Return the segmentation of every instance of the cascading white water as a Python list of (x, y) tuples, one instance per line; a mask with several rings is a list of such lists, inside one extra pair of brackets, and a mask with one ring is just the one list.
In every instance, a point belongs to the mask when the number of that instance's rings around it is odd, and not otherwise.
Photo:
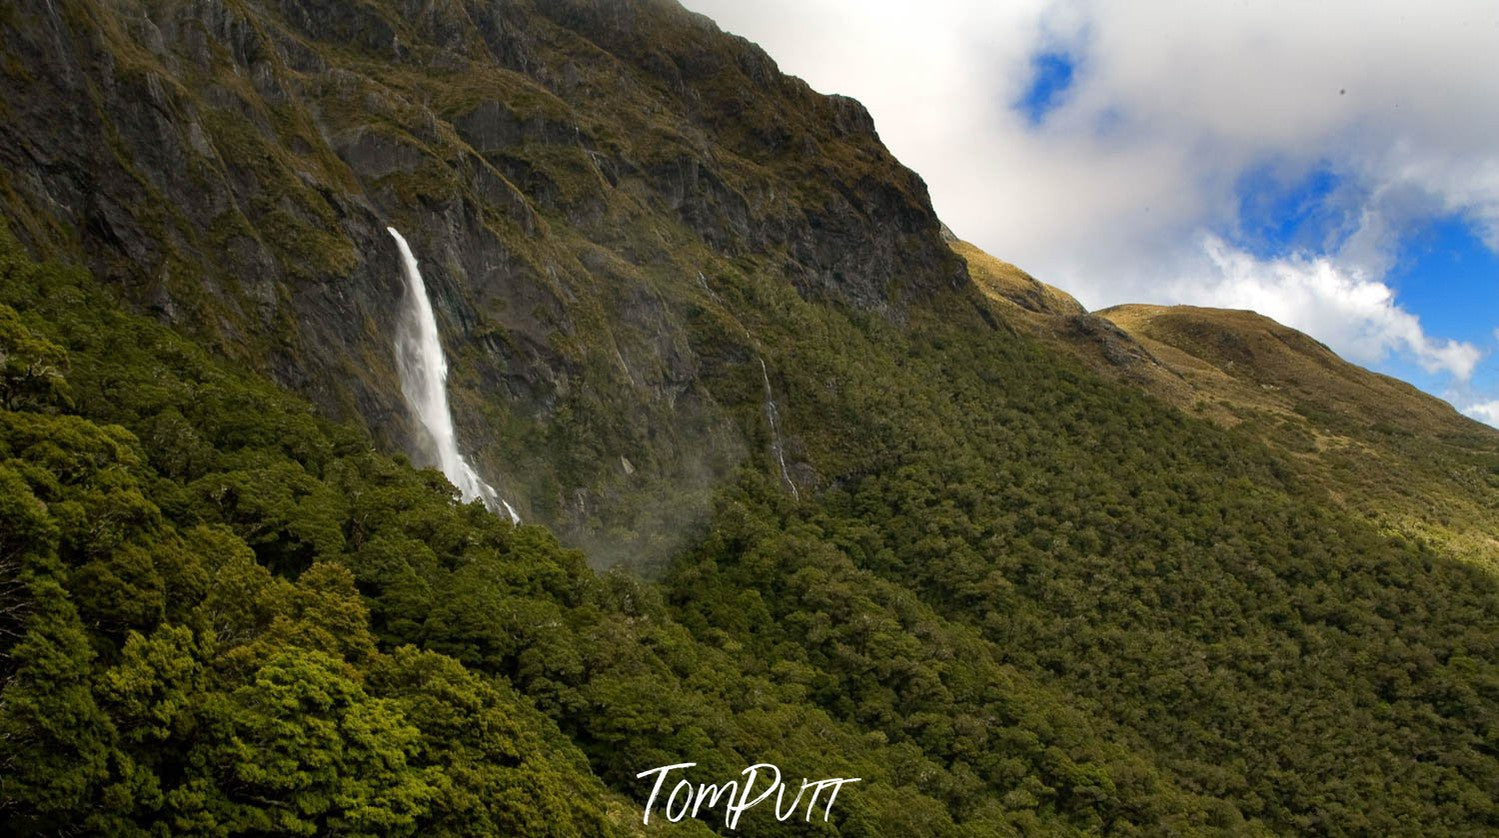
[(439, 339), (435, 317), (416, 259), (404, 237), (394, 228), (386, 228), (395, 240), (403, 259), (407, 304), (401, 318), (395, 343), (398, 370), (403, 394), (409, 407), (430, 438), (438, 467), (459, 490), (465, 501), (480, 500), (493, 512), (506, 512), (514, 524), (520, 518), (511, 505), (498, 495), (495, 489), (483, 480), (458, 450), (446, 388), (447, 365)]
[(799, 490), (789, 474), (784, 455), (784, 450), (780, 435), (778, 410), (768, 376), (767, 369), (762, 357), (756, 356), (761, 368), (765, 392), (765, 410), (770, 428), (772, 451), (778, 462), (783, 480), (791, 490), (794, 497), (799, 500)]

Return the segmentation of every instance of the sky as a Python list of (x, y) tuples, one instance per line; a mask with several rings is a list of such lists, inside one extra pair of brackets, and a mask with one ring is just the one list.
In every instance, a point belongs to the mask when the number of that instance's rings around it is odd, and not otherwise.
[(869, 108), (884, 144), (927, 181), (937, 213), (957, 235), (1073, 294), (1091, 310), (1129, 301), (1252, 309), (1313, 335), (1353, 362), (1410, 381), (1477, 419), (1499, 427), (1499, 69), (1499, 2), (1224, 2), (994, 0), (683, 0), (683, 4), (764, 47), (785, 72), (802, 77), (818, 91), (853, 96)]

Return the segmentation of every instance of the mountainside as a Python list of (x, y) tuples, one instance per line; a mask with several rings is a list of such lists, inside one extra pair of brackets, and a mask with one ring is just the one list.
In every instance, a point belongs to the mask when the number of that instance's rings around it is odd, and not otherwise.
[[(834, 834), (838, 835), (1476, 833), (1499, 830), (1499, 435), (1401, 384), (1352, 367), (1304, 336), (1248, 313), (1128, 306), (1090, 314), (1066, 294), (944, 233), (919, 178), (889, 156), (862, 106), (782, 75), (763, 51), (668, 2), (23, 2), (0, 9), (0, 568), (0, 821), (7, 834)], [(441, 339), (458, 445), (523, 522), (460, 501), (423, 434), (404, 397), (395, 340), (414, 288), (387, 225), (411, 242)], [(762, 761), (800, 778), (860, 778), (786, 820), (767, 801), (734, 826), (718, 802), (676, 823), (641, 772), (687, 762), (692, 783), (724, 783)]]
[(1451, 544), (1455, 552), (1499, 572), (1499, 510), (1494, 491), (1499, 485), (1499, 434), (1404, 382), (1350, 365), (1315, 340), (1254, 313), (1185, 307), (1121, 306), (1098, 312), (1137, 339), (1187, 385), (1174, 399), (1191, 398), (1190, 409), (1239, 424), (1304, 463), (1309, 473), (1355, 508), (1401, 531)]
[(1070, 297), (963, 241), (950, 244), (965, 259), (976, 285), (1001, 304), (1010, 324), (1080, 359), (1093, 370), (1146, 391), (1179, 408), (1245, 434), (1278, 450), (1304, 477), (1324, 487), (1335, 501), (1408, 536), (1433, 539), (1458, 556), (1499, 572), (1499, 434), (1406, 383), (1350, 364), (1312, 338), (1255, 313), (1183, 306), (1123, 305), (1090, 313)]
[[(1444, 403), (1399, 380), (1367, 371), (1342, 360), (1322, 343), (1253, 312), (1177, 306), (1122, 305), (1098, 312), (1141, 342), (1171, 371), (1188, 381), (1202, 400), (1217, 397), (1235, 407), (1254, 408), (1267, 412), (1337, 414), (1349, 432), (1378, 426), (1442, 438), (1463, 438), (1475, 443), (1495, 437), (1489, 428), (1463, 416)], [(1323, 424), (1334, 424), (1331, 416)]]
[(549, 523), (615, 557), (663, 554), (642, 532), (682, 527), (660, 510), (686, 505), (746, 454), (725, 423), (756, 424), (754, 415), (733, 415), (741, 389), (760, 389), (759, 347), (756, 323), (782, 288), (898, 321), (909, 300), (963, 285), (963, 267), (944, 247), (921, 180), (890, 158), (862, 107), (779, 74), (764, 52), (667, 2), (619, 3), (152, 3), (26, 2), (5, 9), (1, 194), (18, 235), (43, 254), (77, 253), (139, 309), (174, 323), (424, 461), (403, 409), (389, 347), (400, 284), (397, 253), (384, 227), (404, 229), (421, 262), (450, 348), (459, 435), (524, 516)]

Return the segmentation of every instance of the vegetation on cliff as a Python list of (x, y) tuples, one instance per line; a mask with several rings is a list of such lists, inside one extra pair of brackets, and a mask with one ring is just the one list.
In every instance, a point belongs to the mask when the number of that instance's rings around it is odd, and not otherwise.
[[(624, 834), (640, 831), (648, 768), (691, 761), (716, 780), (768, 761), (791, 777), (856, 777), (825, 824), (749, 812), (742, 833), (876, 835), (1487, 832), (1499, 829), (1499, 605), (1491, 525), (1499, 505), (1495, 435), (1321, 355), (1305, 338), (1233, 315), (1093, 314), (1014, 268), (942, 237), (919, 179), (890, 158), (861, 107), (780, 75), (764, 53), (665, 2), (348, 3), (97, 4), (58, 0), (5, 7), (0, 134), (0, 418), (0, 820), (7, 833)], [(460, 435), (538, 525), (511, 527), (396, 453), (405, 440), (389, 340), (399, 273), (383, 224), (409, 229), (445, 331)], [(1341, 394), (1368, 391), (1386, 413), (1368, 422)], [(722, 821), (665, 825), (648, 828), (703, 834)]]
[[(296, 399), (207, 355), (168, 330), (123, 312), (81, 270), (33, 264), (8, 239), (3, 267), (5, 558), (17, 581), (5, 591), (5, 818), (18, 829), (147, 829), (588, 834), (635, 828), (639, 770), (686, 760), (728, 777), (753, 761), (773, 761), (791, 774), (865, 777), (834, 814), (842, 835), (1069, 829), (1399, 829), (1494, 824), (1497, 590), (1493, 578), (1339, 513), (1283, 482), (1287, 470), (1268, 452), (1100, 380), (1002, 331), (979, 336), (934, 322), (872, 329), (859, 353), (834, 340), (801, 346), (791, 382), (844, 381), (845, 450), (868, 450), (863, 469), (809, 503), (794, 503), (769, 472), (748, 471), (720, 492), (714, 522), (659, 586), (593, 570), (538, 527), (515, 527), (456, 499), (443, 478), (373, 452), (357, 431), (318, 420)], [(754, 811), (743, 825), (765, 835), (782, 826)], [(801, 414), (839, 416), (837, 406), (806, 403)], [(795, 399), (813, 400), (812, 388), (786, 384)], [(860, 329), (824, 322), (852, 342)]]

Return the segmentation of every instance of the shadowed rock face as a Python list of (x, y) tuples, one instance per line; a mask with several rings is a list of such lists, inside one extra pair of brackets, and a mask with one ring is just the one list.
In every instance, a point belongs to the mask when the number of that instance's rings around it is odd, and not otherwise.
[[(426, 277), (454, 370), (451, 379), (459, 435), (484, 463), (507, 463), (493, 478), (503, 493), (524, 499), (521, 512), (567, 530), (581, 528), (625, 477), (671, 485), (714, 478), (743, 456), (745, 430), (720, 379), (739, 376), (751, 350), (733, 330), (700, 327), (704, 307), (723, 319), (750, 315), (746, 285), (773, 282), (809, 299), (899, 322), (912, 302), (964, 286), (967, 272), (942, 242), (923, 182), (889, 156), (857, 101), (820, 95), (780, 71), (760, 49), (667, 2), (92, 3), (79, 0), (24, 0), (0, 13), (7, 30), (0, 81), (0, 201), (16, 234), (42, 255), (83, 258), (132, 302), (309, 396), (328, 413), (365, 424), (384, 444), (406, 446), (412, 436), (397, 386), (391, 342), (402, 282), (387, 223), (406, 231)], [(626, 455), (640, 474), (621, 474), (617, 457)]]

